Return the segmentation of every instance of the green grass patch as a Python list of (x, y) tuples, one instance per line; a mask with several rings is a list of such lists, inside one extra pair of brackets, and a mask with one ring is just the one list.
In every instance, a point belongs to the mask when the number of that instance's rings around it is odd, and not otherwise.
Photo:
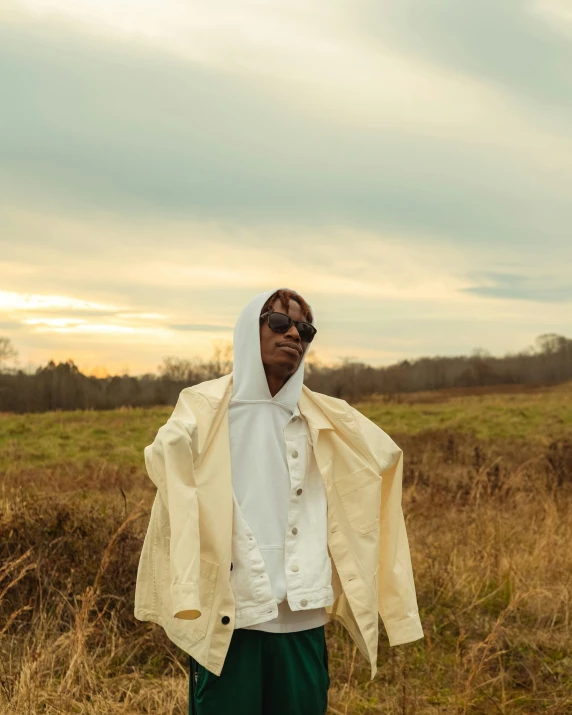
[(452, 397), (443, 402), (430, 404), (411, 402), (403, 403), (379, 402), (359, 403), (354, 406), (387, 432), (415, 434), (428, 429), (457, 431), (473, 435), (478, 438), (521, 439), (544, 443), (572, 434), (572, 390), (566, 386), (535, 394), (488, 395)]
[(11, 468), (41, 467), (52, 469), (65, 464), (73, 464), (77, 466), (93, 466), (100, 463), (111, 463), (123, 467), (141, 467), (143, 463), (143, 448), (152, 442), (159, 428), (168, 418), (172, 412), (172, 407), (151, 409), (137, 408), (106, 411), (75, 411), (17, 415), (0, 414), (0, 471), (4, 472)]

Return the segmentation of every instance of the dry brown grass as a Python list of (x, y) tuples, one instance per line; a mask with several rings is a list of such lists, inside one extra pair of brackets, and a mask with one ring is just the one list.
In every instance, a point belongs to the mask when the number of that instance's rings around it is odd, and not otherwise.
[[(425, 639), (391, 649), (381, 627), (378, 675), (370, 682), (368, 668), (346, 632), (336, 623), (327, 624), (331, 682), (330, 711), (345, 715), (383, 713), (572, 713), (572, 453), (564, 442), (554, 446), (525, 440), (479, 440), (464, 433), (434, 430), (394, 436), (407, 454), (404, 501)], [(153, 494), (142, 466), (128, 469), (124, 480), (114, 467), (93, 472), (91, 480), (71, 463), (56, 469), (30, 468), (14, 490), (5, 478), (0, 501), (0, 714), (26, 715), (34, 713), (98, 715), (187, 713), (188, 682), (185, 656), (154, 626), (133, 619), (133, 593), (136, 567)]]

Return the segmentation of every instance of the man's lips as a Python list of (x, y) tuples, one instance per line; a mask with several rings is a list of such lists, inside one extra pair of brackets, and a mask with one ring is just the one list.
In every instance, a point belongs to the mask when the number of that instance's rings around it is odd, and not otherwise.
[(278, 343), (277, 345), (288, 352), (297, 356), (301, 355), (302, 351), (298, 345), (294, 343)]

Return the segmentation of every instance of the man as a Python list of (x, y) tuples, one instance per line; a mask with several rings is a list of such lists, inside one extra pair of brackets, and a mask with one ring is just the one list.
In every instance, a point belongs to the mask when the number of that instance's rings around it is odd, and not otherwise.
[(135, 599), (135, 617), (162, 625), (170, 639), (190, 655), (189, 712), (193, 715), (321, 715), (326, 713), (330, 681), (324, 625), (331, 619), (341, 622), (371, 666), (372, 680), (377, 668), (378, 612), (393, 646), (423, 637), (401, 504), (402, 452), (383, 431), (346, 402), (310, 391), (303, 383), (305, 357), (316, 332), (311, 306), (298, 293), (285, 288), (256, 295), (242, 311), (235, 326), (233, 373), (183, 390), (171, 417), (144, 452), (147, 470), (158, 490), (140, 560)]

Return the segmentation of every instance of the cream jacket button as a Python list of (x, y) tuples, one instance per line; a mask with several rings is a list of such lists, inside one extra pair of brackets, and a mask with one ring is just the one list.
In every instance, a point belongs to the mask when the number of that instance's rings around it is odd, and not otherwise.
[(300, 487), (296, 492), (297, 495), (301, 495), (303, 490)]
[(306, 607), (308, 602), (306, 601), (308, 600), (305, 599), (301, 600), (300, 604), (302, 607)]
[(296, 535), (298, 532), (298, 530), (295, 526), (292, 530), (292, 534)]
[(297, 572), (299, 569), (300, 568), (296, 565), (295, 565), (293, 566), (292, 567), (292, 571)]
[(297, 458), (298, 456), (298, 452), (299, 451), (295, 450), (292, 452), (292, 456), (293, 458)]

